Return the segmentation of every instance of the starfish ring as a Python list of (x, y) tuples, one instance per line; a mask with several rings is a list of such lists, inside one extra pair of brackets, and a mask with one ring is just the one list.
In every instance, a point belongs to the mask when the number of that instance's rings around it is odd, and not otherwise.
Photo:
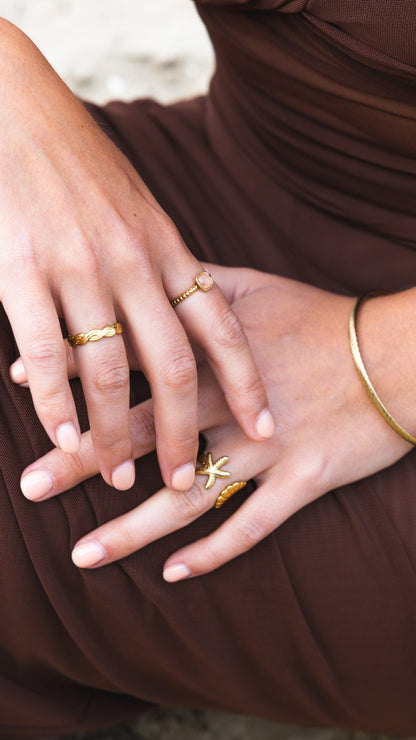
[(226, 478), (230, 477), (231, 473), (220, 469), (229, 459), (226, 455), (213, 462), (212, 453), (208, 452), (209, 453), (204, 453), (199, 456), (198, 461), (201, 463), (202, 467), (196, 468), (196, 475), (205, 475), (209, 477), (205, 484), (205, 489), (210, 489), (214, 485), (216, 478)]

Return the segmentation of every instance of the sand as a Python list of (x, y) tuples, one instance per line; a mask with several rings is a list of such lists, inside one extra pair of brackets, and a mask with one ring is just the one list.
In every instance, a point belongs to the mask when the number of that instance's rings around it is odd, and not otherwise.
[(23, 29), (38, 46), (61, 76), (78, 95), (101, 103), (112, 98), (130, 99), (136, 97), (153, 96), (165, 103), (205, 91), (212, 70), (213, 58), (211, 46), (208, 37), (191, 0), (1, 0), (1, 14)]

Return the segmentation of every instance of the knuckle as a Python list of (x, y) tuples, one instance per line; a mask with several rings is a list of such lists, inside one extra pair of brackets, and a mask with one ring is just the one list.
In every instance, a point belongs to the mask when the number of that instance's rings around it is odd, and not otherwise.
[(106, 394), (110, 392), (119, 391), (126, 389), (129, 383), (129, 370), (127, 364), (123, 362), (118, 362), (113, 364), (99, 364), (95, 370), (93, 375), (92, 382), (94, 390), (99, 394)]
[(262, 380), (258, 374), (251, 375), (252, 376), (241, 381), (240, 387), (238, 389), (238, 394), (241, 399), (246, 402), (253, 398), (258, 398), (259, 396), (264, 394), (264, 389)]
[(196, 425), (195, 430), (195, 434), (191, 435), (189, 429), (176, 426), (175, 429), (175, 438), (174, 445), (171, 445), (170, 449), (171, 453), (175, 459), (178, 459), (189, 455), (189, 450), (195, 450), (195, 454), (198, 447), (198, 430)]
[(66, 395), (61, 386), (56, 386), (50, 385), (50, 386), (37, 389), (36, 396), (36, 407), (40, 408), (53, 410), (55, 414), (59, 413), (61, 407), (65, 405)]
[(86, 478), (90, 474), (91, 460), (91, 455), (81, 449), (74, 455), (67, 455), (63, 452), (60, 464), (60, 482), (62, 483), (64, 479), (68, 477), (72, 481), (80, 482)]
[(143, 236), (138, 228), (133, 228), (130, 224), (123, 220), (117, 222), (117, 242), (118, 246), (117, 257), (118, 268), (121, 270), (128, 268), (136, 269), (143, 264), (143, 250), (141, 246), (145, 240)]
[(72, 235), (73, 251), (68, 250), (59, 258), (63, 260), (65, 269), (71, 280), (76, 276), (77, 281), (79, 281), (79, 274), (86, 275), (90, 281), (95, 279), (97, 280), (100, 273), (100, 266), (101, 262), (100, 257), (100, 246), (89, 239), (86, 234), (78, 231)]
[(261, 525), (253, 521), (244, 519), (235, 524), (234, 537), (238, 544), (247, 550), (252, 547), (263, 539), (265, 535), (265, 531)]
[(46, 459), (48, 468), (52, 472), (57, 484), (56, 487), (58, 492), (67, 490), (71, 486), (75, 485), (87, 479), (97, 471), (95, 464), (95, 458), (93, 453), (92, 446), (84, 443), (80, 448), (76, 454), (69, 455), (56, 448), (48, 455)]
[(121, 435), (122, 431), (121, 427), (112, 424), (110, 428), (95, 428), (91, 431), (95, 450), (98, 451), (102, 459), (108, 459), (124, 461), (131, 455), (130, 442), (128, 432), (125, 437)]
[(167, 245), (171, 245), (174, 246), (179, 243), (183, 244), (183, 243), (178, 230), (171, 218), (165, 211), (161, 210), (153, 214), (153, 219), (160, 236), (162, 236)]
[(42, 369), (48, 367), (62, 365), (62, 367), (66, 367), (66, 362), (65, 349), (62, 342), (57, 342), (55, 337), (46, 337), (31, 343), (26, 354), (26, 359), (30, 364), (36, 368)]
[[(77, 247), (77, 260), (73, 260), (73, 264), (68, 266), (68, 272), (73, 279), (76, 272), (79, 281), (79, 272), (88, 277), (89, 284), (99, 295), (102, 291), (103, 281), (109, 284), (113, 283), (115, 277), (119, 280), (128, 280), (133, 276), (142, 280), (151, 272), (147, 253), (143, 246), (144, 239), (126, 223), (116, 218), (114, 223), (108, 228), (105, 236), (97, 237), (95, 241), (80, 238)], [(117, 252), (112, 246), (115, 242), (117, 246)]]
[(173, 237), (174, 228), (171, 220), (164, 212), (152, 211), (150, 219), (141, 220), (139, 224), (132, 225), (129, 221), (118, 219), (116, 228), (118, 248), (117, 261), (117, 268), (123, 271), (130, 267), (139, 272), (141, 279), (143, 270), (145, 276), (152, 274), (155, 254), (153, 249), (149, 247), (155, 243), (155, 235), (157, 235), (157, 243), (163, 244), (163, 253), (169, 252)]
[(97, 251), (97, 245), (91, 245), (85, 241), (80, 247), (80, 262), (77, 264), (78, 270), (81, 265), (81, 270), (83, 274), (88, 275), (89, 281), (93, 280), (98, 281), (101, 271), (101, 266), (99, 257)]
[(206, 491), (195, 483), (187, 492), (180, 492), (172, 491), (172, 499), (174, 507), (178, 510), (179, 514), (180, 520), (186, 523), (192, 521), (210, 508), (212, 504), (209, 501)]
[(204, 558), (204, 571), (208, 571), (213, 570), (220, 566), (224, 560), (223, 555), (222, 557), (217, 545), (207, 537), (204, 542), (203, 556)]
[(246, 341), (246, 337), (242, 326), (236, 314), (227, 306), (220, 311), (215, 320), (213, 326), (213, 334), (216, 342), (224, 346), (238, 349), (245, 345)]
[(170, 353), (167, 360), (163, 373), (163, 381), (166, 386), (174, 390), (189, 385), (196, 380), (196, 361), (191, 351), (184, 350), (176, 350)]
[(137, 532), (128, 519), (124, 522), (118, 522), (116, 531), (111, 534), (105, 544), (106, 550), (110, 560), (114, 560), (134, 552), (137, 548)]
[(323, 490), (329, 490), (333, 484), (333, 474), (334, 464), (333, 460), (326, 455), (324, 450), (315, 451), (313, 455), (308, 453), (303, 457), (302, 466), (297, 475), (297, 484), (300, 490), (305, 490), (310, 491), (312, 495), (321, 495)]
[(186, 249), (184, 242), (178, 230), (169, 217), (165, 214), (163, 214), (161, 219), (159, 222), (159, 226), (163, 235), (164, 244), (169, 254), (174, 258), (182, 257)]
[(40, 270), (39, 259), (33, 244), (34, 243), (26, 242), (22, 248), (18, 249), (18, 262), (14, 260), (15, 269), (18, 270), (21, 279), (27, 278), (29, 279), (35, 274), (39, 274)]
[(155, 424), (153, 412), (149, 409), (142, 409), (137, 413), (132, 414), (130, 420), (130, 430), (133, 443), (137, 443), (148, 440), (154, 440), (156, 435), (155, 428)]

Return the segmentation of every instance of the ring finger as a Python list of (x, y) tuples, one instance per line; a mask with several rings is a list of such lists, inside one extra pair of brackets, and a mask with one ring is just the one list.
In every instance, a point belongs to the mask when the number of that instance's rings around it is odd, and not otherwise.
[(167, 488), (162, 489), (135, 509), (89, 533), (76, 544), (73, 553), (74, 563), (80, 567), (99, 567), (124, 557), (158, 539), (189, 524), (214, 506), (224, 491), (224, 498), (233, 494), (229, 486), (234, 486), (235, 493), (242, 489), (245, 482), (259, 474), (270, 464), (271, 450), (266, 451), (264, 446), (248, 441), (239, 429), (234, 425), (210, 431), (209, 436), (210, 440), (206, 455), (196, 467), (206, 470), (200, 475), (196, 475), (194, 485), (186, 492), (177, 492)]
[[(174, 314), (166, 300), (160, 300), (162, 286), (158, 291), (152, 284), (145, 292), (147, 301), (143, 301), (135, 286), (123, 295), (123, 308), (133, 347), (141, 367), (150, 385), (153, 403), (156, 434), (156, 445), (161, 472), (166, 485), (178, 490), (186, 490), (192, 485), (198, 444), (198, 383), (196, 361), (183, 326)], [(132, 317), (140, 317), (135, 322)]]
[[(86, 401), (93, 445), (95, 450), (100, 471), (107, 483), (120, 490), (126, 490), (133, 485), (135, 472), (130, 435), (129, 416), (129, 371), (125, 348), (122, 337), (107, 331), (100, 341), (89, 340), (83, 346), (75, 346), (73, 354), (75, 365), (81, 380)], [(75, 295), (63, 305), (67, 326), (71, 334), (87, 333), (93, 330), (116, 325), (117, 319), (110, 296), (103, 301), (101, 293), (91, 291), (88, 297)], [(78, 305), (83, 307), (82, 315), (79, 314)]]

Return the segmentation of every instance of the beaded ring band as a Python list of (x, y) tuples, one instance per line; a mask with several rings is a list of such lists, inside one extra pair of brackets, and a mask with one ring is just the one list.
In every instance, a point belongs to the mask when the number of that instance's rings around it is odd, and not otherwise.
[(363, 302), (369, 298), (382, 295), (387, 295), (388, 291), (377, 290), (365, 294), (358, 298), (351, 311), (349, 321), (349, 328), (350, 344), (354, 362), (361, 380), (370, 399), (378, 411), (393, 430), (412, 445), (416, 445), (416, 437), (406, 431), (391, 415), (380, 399), (371, 382), (363, 362), (358, 343), (356, 328), (356, 322), (359, 309)]
[(174, 307), (192, 295), (197, 291), (200, 290), (203, 292), (208, 292), (213, 287), (214, 283), (212, 276), (207, 271), (202, 271), (195, 276), (193, 285), (175, 298), (170, 301), (171, 306)]

